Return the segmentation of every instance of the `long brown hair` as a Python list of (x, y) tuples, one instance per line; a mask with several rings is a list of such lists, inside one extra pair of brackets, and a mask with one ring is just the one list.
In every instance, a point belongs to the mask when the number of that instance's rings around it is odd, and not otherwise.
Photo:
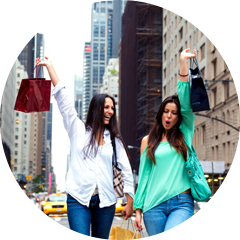
[(160, 143), (164, 133), (165, 133), (165, 129), (162, 123), (162, 115), (164, 111), (165, 107), (167, 103), (175, 103), (177, 107), (177, 111), (178, 119), (177, 123), (167, 132), (167, 139), (171, 147), (174, 147), (178, 154), (181, 154), (185, 162), (187, 158), (187, 147), (184, 140), (184, 136), (179, 127), (181, 123), (182, 119), (182, 116), (180, 110), (180, 104), (177, 93), (175, 94), (166, 98), (162, 103), (159, 108), (155, 119), (155, 122), (149, 134), (148, 138), (147, 157), (148, 155), (155, 165), (156, 164), (155, 155), (155, 151)]
[[(120, 139), (125, 149), (126, 153), (129, 159), (129, 155), (127, 149), (120, 132), (118, 127), (116, 115), (115, 102), (114, 98), (107, 94), (95, 94), (90, 103), (87, 115), (85, 126), (86, 130), (88, 131), (92, 130), (89, 142), (84, 149), (84, 152), (85, 156), (89, 154), (92, 154), (92, 156), (96, 156), (98, 149), (98, 145), (95, 144), (97, 134), (99, 132), (97, 141), (100, 141), (101, 135), (104, 132), (105, 128), (109, 130), (111, 136), (116, 137)], [(104, 122), (104, 112), (105, 98), (110, 98), (113, 102), (114, 109), (114, 113), (111, 118), (109, 122), (109, 124), (105, 125)]]

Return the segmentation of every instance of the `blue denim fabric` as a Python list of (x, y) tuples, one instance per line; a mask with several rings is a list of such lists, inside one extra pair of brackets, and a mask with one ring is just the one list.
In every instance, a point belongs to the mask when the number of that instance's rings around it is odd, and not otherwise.
[(69, 194), (67, 196), (67, 208), (68, 218), (70, 229), (77, 232), (85, 235), (90, 236), (90, 225), (91, 227), (92, 237), (108, 239), (115, 211), (115, 204), (108, 207), (100, 208), (99, 206), (100, 200), (98, 195), (92, 196), (90, 202), (89, 207), (85, 206), (81, 204), (77, 201)]
[(191, 195), (192, 194), (180, 194), (170, 199), (143, 213), (143, 218), (145, 226), (149, 236), (152, 236), (168, 230), (180, 224), (192, 216), (193, 216), (194, 212), (194, 201)]

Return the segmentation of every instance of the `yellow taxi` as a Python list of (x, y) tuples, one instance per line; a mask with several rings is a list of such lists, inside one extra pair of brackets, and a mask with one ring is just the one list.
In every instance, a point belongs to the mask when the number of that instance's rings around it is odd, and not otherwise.
[[(115, 215), (117, 213), (121, 213), (124, 208), (125, 207), (127, 203), (123, 203), (123, 198), (118, 198), (117, 201), (115, 211)], [(133, 207), (133, 212), (135, 212), (135, 210)]]
[(52, 194), (47, 197), (46, 199), (42, 204), (43, 210), (46, 215), (53, 214), (62, 214), (67, 213), (67, 205), (66, 201), (67, 199), (67, 195), (62, 193), (55, 193), (57, 194)]

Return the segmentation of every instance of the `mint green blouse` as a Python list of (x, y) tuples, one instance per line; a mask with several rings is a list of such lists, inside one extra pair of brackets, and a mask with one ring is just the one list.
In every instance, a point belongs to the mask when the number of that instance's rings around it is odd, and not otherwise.
[[(139, 177), (138, 186), (134, 200), (134, 209), (138, 208), (145, 212), (167, 200), (185, 191), (190, 188), (190, 181), (185, 168), (185, 162), (182, 156), (167, 142), (161, 142), (155, 152), (156, 165), (146, 156), (147, 152), (147, 145), (140, 157)], [(179, 80), (177, 85), (178, 95), (181, 107), (182, 120), (180, 128), (185, 137), (185, 141), (191, 146), (194, 130), (194, 122), (195, 116), (192, 111), (190, 101), (190, 83), (181, 81)]]

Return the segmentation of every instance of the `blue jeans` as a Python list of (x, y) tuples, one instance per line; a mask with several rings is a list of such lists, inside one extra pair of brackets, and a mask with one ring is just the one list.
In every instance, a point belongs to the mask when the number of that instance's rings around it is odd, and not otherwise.
[(194, 212), (194, 201), (191, 195), (192, 194), (186, 193), (188, 194), (180, 194), (162, 203), (143, 213), (143, 218), (145, 226), (149, 236), (152, 236), (161, 233), (170, 229), (180, 224), (192, 216), (193, 216)]
[(85, 235), (90, 236), (90, 224), (91, 226), (92, 237), (108, 239), (115, 211), (115, 204), (108, 207), (100, 208), (99, 205), (100, 201), (98, 195), (92, 196), (90, 202), (89, 207), (81, 204), (76, 200), (69, 194), (67, 196), (67, 206), (68, 220), (71, 231), (72, 230)]

